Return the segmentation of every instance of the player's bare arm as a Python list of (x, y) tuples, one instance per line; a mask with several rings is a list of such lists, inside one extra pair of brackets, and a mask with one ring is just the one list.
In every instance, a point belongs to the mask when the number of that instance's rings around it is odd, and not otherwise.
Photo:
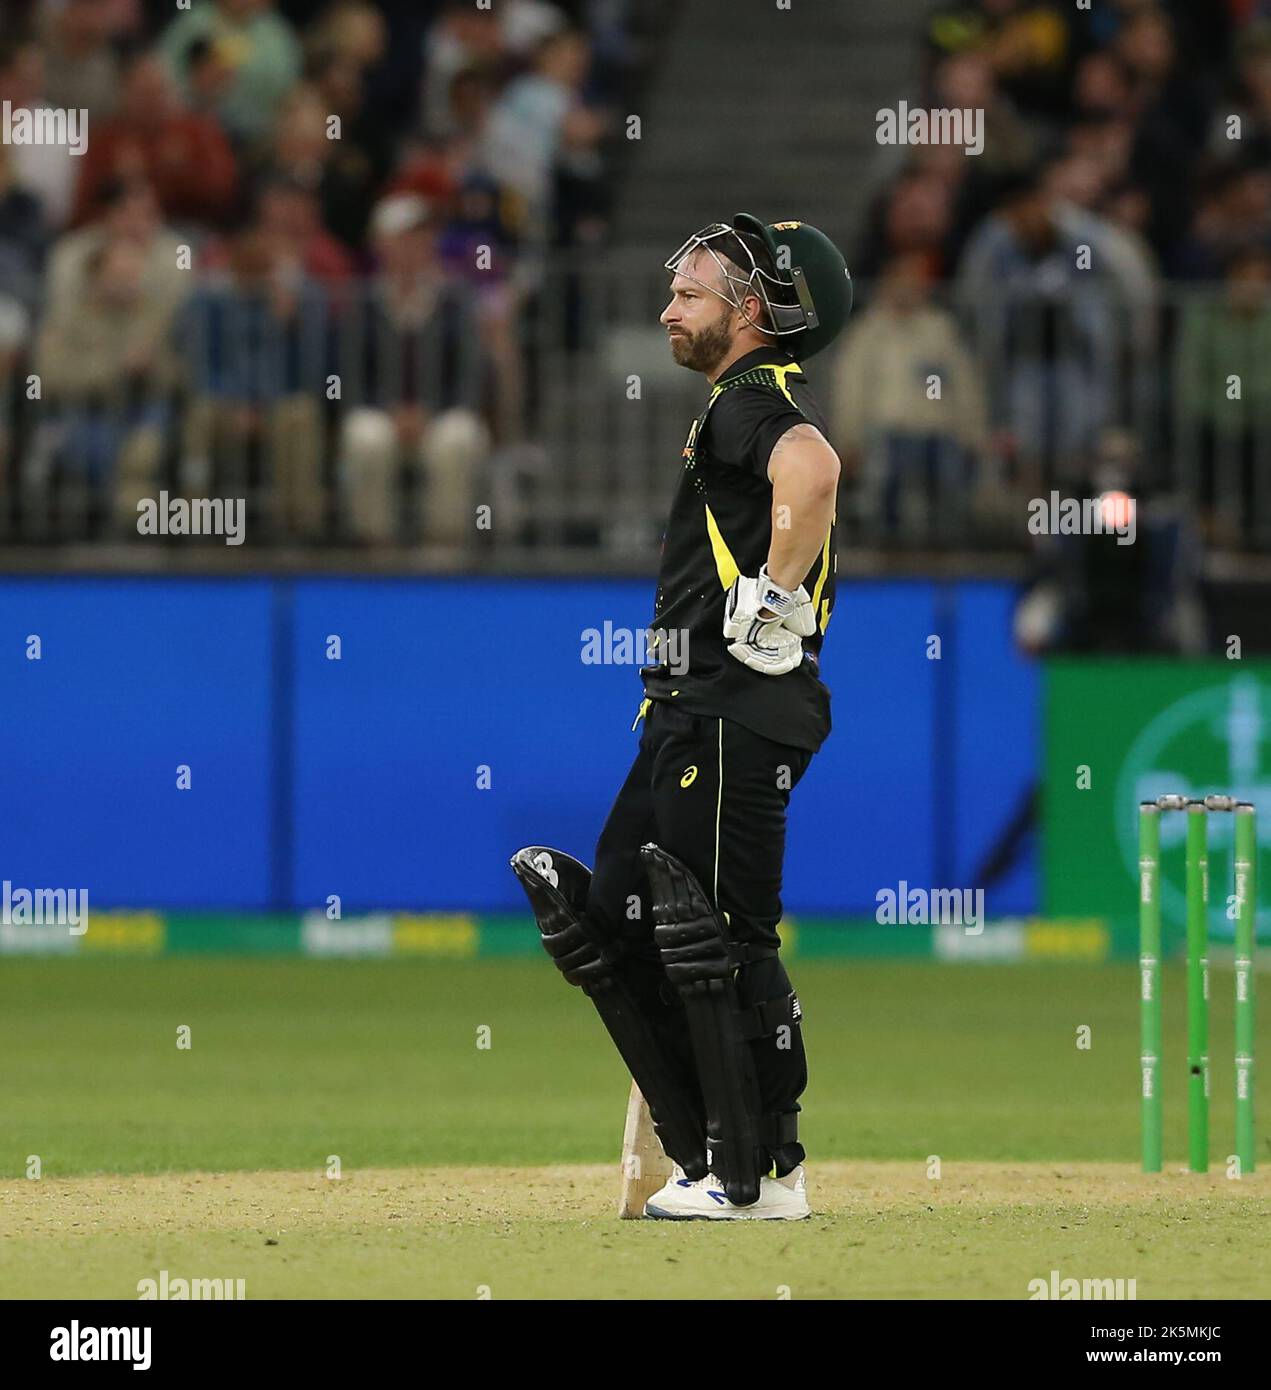
[(815, 425), (805, 422), (787, 428), (772, 448), (765, 471), (773, 487), (768, 558), (755, 579), (738, 577), (726, 601), (723, 632), (730, 641), (728, 653), (751, 669), (770, 676), (785, 676), (802, 665), (803, 640), (817, 631), (817, 614), (813, 599), (802, 581), (824, 557), (833, 526), (839, 469), (838, 457)]
[(840, 466), (838, 455), (812, 424), (798, 424), (785, 431), (773, 448), (766, 471), (773, 486), (772, 511), (772, 537), (767, 560), (767, 574), (777, 584), (789, 590), (795, 590), (812, 569), (825, 544), (834, 517)]

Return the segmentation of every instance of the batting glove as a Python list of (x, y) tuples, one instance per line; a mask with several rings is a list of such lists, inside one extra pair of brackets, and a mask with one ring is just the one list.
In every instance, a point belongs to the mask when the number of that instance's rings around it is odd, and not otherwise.
[(740, 576), (730, 588), (725, 607), (723, 634), (729, 641), (728, 653), (748, 667), (767, 675), (783, 675), (796, 668), (802, 661), (802, 637), (811, 636), (816, 630), (815, 611), (804, 585), (792, 592), (772, 581), (765, 565), (756, 579)]

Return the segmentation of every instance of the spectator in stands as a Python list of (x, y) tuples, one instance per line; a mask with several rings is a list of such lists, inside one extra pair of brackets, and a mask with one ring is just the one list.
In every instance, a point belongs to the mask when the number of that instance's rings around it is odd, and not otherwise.
[(1271, 245), (1271, 170), (1265, 167), (1250, 167), (1238, 171), (1231, 182), (1231, 216), (1234, 224), (1244, 229), (1245, 244)]
[(1220, 300), (1194, 299), (1185, 306), (1176, 350), (1174, 398), (1183, 449), (1199, 457), (1199, 495), (1208, 523), (1222, 540), (1232, 540), (1251, 521), (1265, 532), (1271, 525), (1271, 323), (1271, 250), (1262, 245), (1233, 252), (1226, 270), (1224, 295)]
[[(112, 44), (121, 50), (134, 51), (139, 47), (153, 28), (167, 22), (171, 12), (165, 1), (162, 7), (164, 12), (157, 20), (146, 0), (94, 0), (94, 7), (100, 12), (99, 20), (106, 27)], [(65, 3), (65, 0), (36, 0), (36, 6)]]
[(219, 61), (231, 70), (232, 76), (218, 105), (218, 115), (232, 140), (251, 143), (266, 136), (286, 96), (301, 76), (301, 54), (299, 42), (290, 24), (275, 12), (273, 0), (206, 0), (177, 15), (162, 34), (159, 46), (172, 76), (182, 87), (182, 96), (187, 94), (190, 48), (204, 40), (211, 42)]
[(1209, 97), (1200, 80), (1179, 61), (1173, 22), (1165, 12), (1151, 5), (1136, 10), (1119, 30), (1114, 49), (1130, 74), (1138, 116), (1132, 160), (1133, 180), (1148, 190), (1153, 202), (1153, 219), (1150, 238), (1160, 254), (1167, 255), (1185, 229), (1190, 190), (1180, 171), (1190, 167), (1203, 148), (1207, 132)]
[(468, 283), (473, 293), (477, 326), (493, 377), (492, 426), (495, 439), (502, 445), (520, 441), (525, 425), (525, 374), (519, 330), (525, 288), (516, 272), (516, 256), (523, 210), (518, 199), (477, 168), (466, 173), (439, 241), (439, 252), (450, 273)]
[(636, 60), (636, 49), (627, 30), (635, 11), (636, 0), (598, 0), (587, 7), (587, 21), (592, 47), (592, 67), (590, 79), (590, 89), (596, 99), (609, 105), (622, 95), (624, 76)]
[(1156, 352), (1160, 333), (1160, 266), (1145, 233), (1150, 219), (1150, 202), (1143, 190), (1126, 186), (1114, 198), (1108, 191), (1103, 165), (1089, 155), (1073, 153), (1052, 162), (1046, 173), (1047, 188), (1057, 202), (1099, 216), (1103, 253), (1110, 261), (1105, 267), (1116, 285), (1118, 305), (1124, 311), (1117, 355), (1129, 418), (1141, 421), (1158, 408), (1163, 394)]
[(1111, 223), (1130, 235), (1149, 264), (1156, 268), (1156, 258), (1147, 240), (1151, 211), (1150, 200), (1145, 190), (1133, 184), (1124, 184), (1108, 193), (1103, 202), (1102, 211)]
[(321, 532), (325, 518), (322, 467), (322, 404), (329, 364), (330, 333), (325, 299), (320, 290), (280, 254), (278, 243), (258, 224), (239, 232), (233, 242), (228, 273), (217, 274), (201, 285), (191, 302), (185, 326), (193, 352), (193, 398), (187, 415), (183, 475), (186, 491), (251, 498), (256, 484), (265, 493), (267, 520), (273, 535), (312, 540)]
[(365, 102), (366, 82), (384, 63), (389, 40), (387, 24), (381, 11), (365, 0), (334, 0), (304, 39), (306, 77), (329, 98), (331, 112), (342, 117), (344, 139), (349, 133), (350, 118), (359, 128), (361, 141), (382, 150), (399, 134), (377, 101)]
[(516, 265), (520, 244), (526, 233), (526, 204), (520, 193), (495, 179), (485, 165), (486, 135), (494, 99), (494, 85), (485, 70), (474, 68), (459, 71), (451, 81), (449, 132), (443, 141), (434, 141), (411, 152), (390, 185), (390, 192), (411, 192), (421, 196), (437, 210), (448, 210), (439, 241), (439, 253), (451, 273), (466, 280), (473, 289), (482, 343), (492, 368), (494, 391), (491, 425), (500, 445), (520, 440), (524, 426), (525, 374), (518, 326), (525, 289)]
[[(1271, 22), (1252, 26), (1242, 37), (1237, 50), (1238, 63), (1233, 101), (1215, 109), (1208, 144), (1210, 155), (1226, 163), (1238, 157), (1249, 164), (1266, 166), (1271, 163)], [(1239, 139), (1233, 139), (1230, 123), (1233, 114), (1239, 118)]]
[[(21, 109), (51, 104), (90, 108), (88, 153), (79, 159), (57, 145), (0, 148), (0, 474), (9, 426), (2, 377), (27, 370), (46, 303), (45, 360), (63, 365), (71, 344), (129, 312), (139, 342), (170, 344), (171, 351), (136, 349), (123, 376), (129, 409), (155, 405), (153, 418), (123, 415), (119, 434), (62, 391), (55, 418), (44, 400), (16, 404), (19, 433), (40, 425), (38, 456), (23, 475), (103, 480), (101, 506), (119, 516), (126, 478), (155, 477), (157, 437), (180, 447), (180, 486), (203, 496), (215, 485), (276, 484), (276, 534), (317, 538), (324, 522), (323, 472), (338, 461), (359, 503), (349, 528), (369, 539), (387, 535), (383, 512), (400, 487), (419, 513), (396, 533), (446, 541), (470, 538), (472, 470), (490, 448), (527, 449), (527, 361), (520, 317), (542, 272), (527, 253), (601, 239), (609, 216), (601, 140), (607, 117), (591, 104), (592, 34), (602, 32), (609, 93), (627, 61), (627, 0), (504, 0), (485, 10), (466, 0), (331, 0), (307, 7), (296, 0), (200, 0), (191, 8), (131, 0), (20, 0), (0, 47), (0, 98)], [(334, 322), (377, 337), (345, 343), (363, 369), (386, 374), (328, 407), (321, 368), (335, 362)], [(395, 230), (392, 212), (367, 235), (377, 194), (425, 193), (426, 217)], [(382, 487), (384, 419), (391, 425), (390, 481)], [(77, 298), (92, 307), (83, 326), (66, 319)], [(402, 147), (422, 127), (430, 140), (422, 152)], [(107, 459), (129, 441), (123, 466)]]
[(909, 252), (922, 253), (932, 277), (941, 278), (947, 273), (946, 250), (954, 229), (954, 193), (946, 179), (929, 172), (914, 171), (907, 174), (877, 199), (870, 213), (865, 240), (853, 265), (863, 279), (867, 280), (880, 273), (884, 264), (894, 257)]
[(517, 224), (508, 214), (508, 200), (498, 184), (477, 168), (466, 172), (453, 200), (440, 240), (440, 253), (449, 270), (468, 281), (478, 293), (491, 297), (496, 289), (507, 284), (513, 270), (517, 238)]
[[(355, 262), (355, 250), (361, 240), (361, 226), (364, 216), (357, 205), (367, 200), (377, 171), (359, 149), (343, 150), (343, 142), (327, 138), (327, 107), (315, 87), (308, 83), (298, 85), (286, 100), (269, 144), (259, 147), (250, 177), (257, 188), (282, 182), (298, 189), (307, 189), (316, 201), (317, 229), (334, 245), (348, 270)], [(341, 241), (340, 230), (353, 241)]]
[(325, 103), (313, 84), (301, 82), (292, 88), (280, 104), (276, 119), (267, 136), (253, 149), (250, 166), (254, 174), (271, 173), (286, 175), (313, 188), (320, 187), (330, 152)]
[(931, 301), (931, 274), (924, 255), (911, 250), (887, 264), (877, 297), (859, 317), (852, 320), (832, 367), (832, 439), (843, 454), (848, 471), (858, 476), (861, 519), (875, 532), (922, 535), (948, 527), (956, 532), (964, 518), (974, 458), (986, 443), (985, 407), (979, 369), (952, 315)]
[[(1141, 356), (1155, 343), (1159, 272), (1155, 256), (1150, 245), (1141, 234), (1100, 215), (1098, 221), (1103, 248), (1112, 260), (1108, 268), (1119, 290), (1119, 303), (1129, 312), (1133, 344)], [(1046, 187), (1056, 205), (1069, 207), (1095, 216), (1108, 198), (1103, 171), (1097, 161), (1086, 155), (1071, 154), (1052, 161), (1047, 167), (1045, 177)]]
[(1083, 465), (1096, 432), (1110, 422), (1118, 316), (1117, 258), (1103, 220), (1055, 197), (1045, 167), (1010, 186), (1000, 208), (970, 238), (957, 273), (957, 299), (994, 389), (991, 411), (998, 453), (1017, 460), (1030, 486), (1040, 485), (1043, 468), (1069, 479)]
[[(472, 297), (463, 282), (446, 274), (437, 256), (437, 227), (432, 208), (417, 194), (395, 194), (380, 202), (371, 227), (378, 267), (365, 303), (345, 317), (341, 331), (345, 413), (340, 431), (339, 466), (345, 525), (353, 537), (366, 544), (388, 544), (400, 539), (403, 530), (428, 542), (462, 546), (475, 536), (475, 471), (489, 450), (489, 432), (479, 413), (483, 371)], [(412, 494), (417, 525), (402, 526), (404, 481)]]
[(388, 44), (388, 29), (382, 11), (366, 0), (332, 0), (305, 38), (305, 48), (310, 59), (338, 55), (363, 75), (375, 68), (385, 57)]
[(341, 241), (323, 225), (321, 205), (315, 191), (292, 179), (277, 177), (267, 182), (258, 193), (254, 224), (270, 245), (278, 266), (294, 276), (302, 276), (328, 288), (344, 286), (355, 272), (354, 258)]
[(591, 57), (586, 37), (576, 30), (563, 30), (541, 41), (531, 71), (508, 85), (491, 113), (483, 164), (498, 181), (514, 189), (526, 202), (528, 238), (542, 245), (549, 239), (558, 161), (564, 155), (573, 176), (585, 179), (598, 174), (597, 146), (604, 129), (604, 115), (584, 104), (581, 96)]
[(905, 158), (909, 174), (934, 176), (943, 186), (947, 226), (939, 235), (941, 250), (939, 262), (933, 257), (932, 266), (945, 274), (956, 264), (969, 233), (991, 211), (996, 187), (1002, 180), (1025, 170), (1033, 161), (1038, 138), (999, 86), (986, 52), (969, 48), (941, 60), (934, 70), (929, 104), (938, 108), (983, 111), (982, 152), (969, 159), (961, 146), (941, 144), (913, 147), (895, 147), (895, 152)]
[(191, 275), (180, 266), (178, 238), (163, 223), (154, 188), (141, 176), (115, 180), (103, 186), (99, 195), (100, 215), (96, 221), (60, 238), (51, 249), (47, 267), (46, 290), (50, 301), (73, 305), (76, 296), (87, 292), (87, 265), (103, 245), (121, 240), (135, 244), (144, 259), (144, 289), (142, 314), (154, 325), (156, 338), (162, 338), (189, 292)]
[(9, 503), (15, 492), (15, 453), (21, 438), (22, 406), (19, 377), (30, 334), (30, 316), (20, 302), (0, 293), (0, 525), (9, 521)]
[(496, 93), (495, 81), (483, 69), (473, 67), (456, 73), (450, 82), (449, 119), (445, 136), (427, 138), (407, 145), (387, 192), (412, 192), (437, 205), (448, 203), (470, 172), (486, 174), (483, 164), (487, 128)]
[(1220, 279), (1232, 256), (1245, 248), (1271, 242), (1271, 174), (1259, 167), (1237, 168), (1217, 172), (1200, 194), (1188, 235), (1176, 250), (1171, 267), (1175, 274), (1185, 278), (1213, 281)]
[(1132, 118), (1125, 116), (1103, 116), (1091, 115), (1074, 122), (1068, 131), (1066, 152), (1090, 161), (1097, 167), (1102, 190), (1115, 187), (1133, 178), (1132, 160), (1135, 147), (1135, 128)]
[(171, 346), (172, 304), (156, 301), (147, 288), (145, 247), (125, 236), (109, 236), (91, 249), (75, 282), (67, 282), (49, 304), (36, 344), (35, 369), (40, 382), (41, 400), (25, 490), (44, 491), (55, 474), (63, 492), (89, 495), (89, 514), (105, 512), (116, 535), (136, 535), (138, 501), (156, 492), (175, 376)]
[(559, 150), (556, 158), (552, 199), (553, 245), (557, 247), (598, 245), (608, 233), (609, 205), (600, 145), (608, 124), (608, 114), (589, 105), (580, 105), (568, 112), (562, 126)]
[[(506, 0), (505, 4), (498, 7), (503, 44), (512, 61), (518, 65), (530, 64), (544, 39), (565, 31), (569, 23), (560, 5), (549, 0)], [(575, 4), (574, 9), (581, 8)]]
[(172, 80), (157, 57), (144, 53), (125, 71), (117, 113), (93, 124), (88, 150), (80, 160), (73, 220), (80, 224), (96, 216), (101, 188), (118, 179), (141, 174), (154, 186), (164, 218), (171, 222), (199, 227), (224, 225), (234, 213), (238, 176), (234, 153), (215, 119), (185, 110), (178, 102)]
[(1157, 4), (1141, 4), (1128, 15), (1116, 36), (1112, 50), (1130, 77), (1134, 104), (1146, 126), (1161, 122), (1169, 129), (1161, 134), (1183, 151), (1194, 152), (1205, 139), (1211, 97), (1191, 67), (1180, 64), (1175, 23), (1168, 11)]
[(9, 146), (0, 141), (0, 519), (4, 519), (4, 500), (11, 494), (10, 479), (15, 433), (21, 425), (18, 375), (29, 347), (34, 315), (41, 296), (40, 274), (45, 253), (45, 234), (39, 201), (15, 182)]
[(936, 55), (970, 52), (982, 53), (989, 61), (1002, 89), (1025, 112), (1051, 116), (1064, 108), (1073, 49), (1072, 17), (1049, 0), (957, 0), (936, 11), (928, 22), (928, 43)]
[[(15, 183), (38, 199), (45, 224), (52, 232), (61, 231), (70, 216), (74, 186), (82, 154), (73, 154), (69, 146), (50, 143), (13, 144), (10, 148)], [(45, 65), (43, 51), (37, 43), (19, 40), (0, 44), (0, 103), (8, 102), (14, 110), (33, 110), (50, 105), (45, 90)]]
[(462, 73), (480, 73), (492, 83), (497, 83), (509, 59), (498, 14), (492, 9), (478, 9), (465, 0), (447, 0), (439, 18), (429, 31), (426, 41), (422, 99), (422, 133), (431, 140), (444, 140), (453, 133), (456, 113), (451, 94), (453, 81)]
[(556, 5), (539, 0), (500, 0), (499, 4), (481, 10), (467, 0), (445, 0), (440, 13), (425, 41), (421, 128), (427, 138), (444, 138), (451, 133), (451, 110), (448, 99), (451, 83), (458, 73), (476, 68), (497, 82), (531, 62), (540, 43), (568, 27), (566, 17)]
[(45, 57), (45, 97), (55, 107), (87, 109), (93, 121), (112, 115), (119, 95), (119, 61), (110, 41), (117, 22), (109, 7), (98, 0), (66, 0), (59, 8), (45, 14), (45, 21), (39, 30)]
[(40, 204), (36, 197), (17, 184), (11, 147), (0, 141), (0, 301), (4, 304), (8, 322), (12, 324), (15, 311), (20, 309), (24, 318), (34, 312), (41, 297), (40, 276), (46, 250), (46, 233)]
[(933, 105), (942, 108), (984, 111), (983, 153), (969, 162), (959, 149), (964, 166), (969, 163), (977, 177), (993, 178), (1021, 171), (1033, 161), (1036, 143), (1033, 133), (1020, 116), (1012, 100), (996, 85), (993, 67), (983, 51), (967, 51), (950, 56), (939, 63), (933, 77)]
[(1133, 84), (1128, 70), (1115, 54), (1106, 50), (1098, 50), (1085, 56), (1078, 64), (1074, 75), (1073, 92), (1073, 108), (1078, 118), (1122, 118), (1132, 115), (1134, 110)]
[(184, 72), (177, 86), (184, 91), (187, 108), (193, 113), (219, 120), (218, 112), (228, 90), (234, 79), (233, 69), (211, 39), (201, 38), (190, 44), (184, 51)]
[(353, 57), (328, 50), (312, 58), (307, 69), (315, 94), (326, 111), (325, 121), (339, 120), (339, 139), (329, 140), (330, 152), (323, 164), (322, 183), (325, 218), (328, 226), (351, 248), (363, 245), (370, 208), (392, 165), (392, 137), (374, 117), (375, 103), (365, 101), (365, 74)]

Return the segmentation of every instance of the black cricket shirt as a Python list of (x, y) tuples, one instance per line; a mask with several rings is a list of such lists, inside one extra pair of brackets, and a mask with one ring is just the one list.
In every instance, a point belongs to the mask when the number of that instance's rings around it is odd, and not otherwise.
[(671, 701), (691, 713), (726, 718), (775, 741), (815, 752), (830, 731), (830, 693), (819, 677), (819, 652), (834, 604), (835, 540), (833, 523), (804, 583), (813, 601), (818, 623), (816, 634), (803, 640), (804, 658), (799, 668), (777, 677), (751, 670), (728, 653), (722, 630), (726, 594), (737, 575), (755, 577), (767, 559), (771, 538), (772, 487), (766, 472), (775, 441), (795, 424), (809, 423), (825, 434), (825, 420), (794, 357), (765, 346), (742, 356), (722, 374), (689, 432), (683, 451), (683, 469), (664, 536), (653, 622), (652, 664), (641, 671), (647, 698)]

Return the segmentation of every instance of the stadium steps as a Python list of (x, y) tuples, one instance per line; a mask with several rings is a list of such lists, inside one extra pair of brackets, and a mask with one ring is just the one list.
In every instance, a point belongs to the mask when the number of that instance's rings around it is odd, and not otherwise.
[[(928, 0), (852, 0), (851, 5), (822, 5), (805, 11), (809, 23), (800, 23), (800, 0), (788, 11), (778, 10), (774, 0), (727, 7), (696, 0), (680, 8), (674, 30), (665, 38), (660, 65), (646, 97), (641, 140), (630, 161), (617, 202), (614, 224), (618, 244), (672, 250), (696, 227), (743, 209), (769, 219), (794, 216), (818, 225), (849, 252), (856, 240), (877, 175), (876, 110), (917, 95), (920, 22), (930, 8)], [(754, 71), (756, 50), (774, 75), (771, 83), (739, 87), (736, 73)], [(701, 60), (706, 51), (715, 54), (709, 65)]]

